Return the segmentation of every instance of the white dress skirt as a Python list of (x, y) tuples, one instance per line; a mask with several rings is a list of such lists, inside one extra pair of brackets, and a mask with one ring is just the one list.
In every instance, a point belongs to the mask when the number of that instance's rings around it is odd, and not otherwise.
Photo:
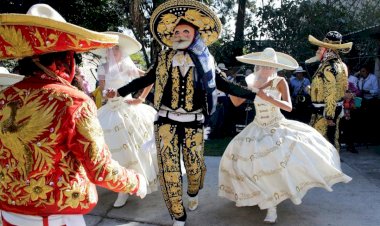
[(158, 190), (158, 182), (157, 177), (158, 167), (156, 153), (155, 145), (146, 146), (152, 150), (143, 150), (142, 148), (143, 144), (154, 138), (154, 122), (156, 111), (150, 106), (145, 104), (131, 105), (124, 102), (125, 99), (121, 97), (117, 97), (110, 100), (98, 110), (98, 118), (102, 127), (105, 139), (114, 160), (118, 160), (119, 164), (129, 169), (132, 169), (145, 176), (148, 187), (148, 194)]
[[(222, 157), (219, 169), (219, 195), (235, 202), (237, 206), (252, 206), (257, 205), (263, 210), (277, 205), (288, 198), (295, 204), (300, 204), (308, 190), (314, 187), (320, 187), (332, 192), (332, 185), (339, 182), (348, 182), (352, 179), (341, 171), (339, 153), (320, 133), (310, 126), (300, 122), (286, 119), (281, 113), (279, 108), (263, 100), (257, 96), (254, 101), (256, 112), (255, 119), (229, 143)], [(272, 85), (264, 91), (275, 98), (280, 99), (281, 95), (276, 87), (281, 78), (275, 78)]]

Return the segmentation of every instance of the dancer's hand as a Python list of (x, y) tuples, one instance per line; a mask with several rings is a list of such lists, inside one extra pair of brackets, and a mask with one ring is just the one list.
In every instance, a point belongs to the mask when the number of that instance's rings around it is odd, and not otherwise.
[(136, 193), (136, 196), (140, 197), (141, 199), (145, 198), (145, 197), (147, 193), (147, 186), (146, 179), (142, 174), (138, 173), (137, 174), (139, 181), (139, 187)]
[(333, 120), (327, 120), (327, 125), (330, 126), (335, 126), (336, 125)]
[(270, 96), (261, 89), (260, 88), (257, 94), (257, 96), (258, 96), (262, 99), (266, 101), (268, 101), (273, 98)]
[(105, 95), (108, 99), (113, 98), (117, 96), (117, 91), (113, 89), (108, 89), (105, 91)]

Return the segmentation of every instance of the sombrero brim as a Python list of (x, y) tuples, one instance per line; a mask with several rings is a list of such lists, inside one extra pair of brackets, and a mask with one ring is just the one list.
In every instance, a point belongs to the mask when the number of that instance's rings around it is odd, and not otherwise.
[(198, 30), (202, 38), (206, 45), (210, 45), (219, 39), (222, 29), (222, 24), (215, 12), (206, 5), (198, 1), (190, 0), (182, 1), (174, 0), (170, 0), (159, 5), (152, 14), (150, 21), (150, 29), (155, 39), (161, 44), (171, 48), (173, 44), (171, 40), (173, 30), (179, 21), (183, 20), (194, 25)]
[(351, 50), (353, 43), (351, 42), (340, 44), (327, 43), (319, 40), (314, 37), (311, 35), (309, 35), (308, 38), (308, 40), (311, 44), (323, 47), (330, 49), (334, 49), (347, 50)]
[(294, 70), (299, 67), (298, 62), (292, 57), (286, 54), (278, 52), (276, 52), (277, 59), (277, 63), (266, 60), (263, 60), (261, 57), (262, 52), (254, 52), (256, 53), (252, 53), (245, 55), (236, 57), (237, 60), (244, 63), (256, 65), (265, 66), (271, 67), (279, 69)]
[(24, 57), (49, 53), (55, 52), (70, 51), (81, 52), (88, 51), (99, 48), (106, 48), (114, 46), (118, 43), (118, 36), (92, 31), (73, 24), (42, 17), (23, 14), (0, 14), (0, 39), (2, 44), (0, 46), (0, 59), (22, 58)]
[(9, 86), (21, 81), (22, 80), (24, 79), (24, 76), (16, 74), (8, 73), (6, 74), (0, 73), (0, 85), (5, 86)]
[[(116, 32), (101, 32), (107, 34), (115, 35), (119, 36), (119, 42), (118, 44), (121, 48), (124, 54), (131, 55), (135, 53), (136, 53), (142, 49), (142, 45), (137, 40), (130, 36), (122, 33)], [(106, 56), (106, 49), (96, 49), (92, 51), (91, 52), (97, 55), (104, 56), (102, 57)]]

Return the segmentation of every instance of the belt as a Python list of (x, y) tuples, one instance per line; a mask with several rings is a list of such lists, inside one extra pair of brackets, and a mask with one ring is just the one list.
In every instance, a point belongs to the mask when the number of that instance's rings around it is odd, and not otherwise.
[[(324, 107), (327, 105), (323, 103), (312, 103), (314, 107), (319, 108)], [(343, 101), (339, 101), (339, 103), (338, 101), (336, 106), (342, 106), (343, 105)]]
[(182, 122), (203, 121), (204, 119), (204, 115), (201, 113), (182, 113), (170, 111), (164, 110), (159, 110), (158, 113), (159, 116), (168, 118), (175, 121)]

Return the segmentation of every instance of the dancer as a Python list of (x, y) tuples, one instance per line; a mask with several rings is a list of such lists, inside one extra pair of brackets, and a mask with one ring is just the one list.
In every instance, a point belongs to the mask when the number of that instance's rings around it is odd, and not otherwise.
[[(156, 112), (153, 108), (143, 103), (152, 86), (147, 86), (138, 98), (134, 99), (130, 95), (125, 98), (119, 97), (108, 99), (107, 103), (98, 110), (98, 117), (103, 130), (106, 142), (112, 154), (112, 157), (117, 160), (119, 164), (129, 169), (133, 169), (146, 177), (148, 194), (158, 189), (158, 185), (157, 174), (158, 170), (155, 146), (153, 145), (146, 148), (153, 150), (142, 150), (142, 145), (149, 140), (153, 139), (153, 124)], [(106, 63), (102, 65), (98, 68), (98, 78), (101, 85), (108, 89), (112, 88), (117, 89), (127, 84), (134, 79), (143, 75), (145, 72), (137, 68), (129, 56), (137, 52), (141, 49), (141, 44), (130, 36), (115, 32), (105, 32), (109, 34), (114, 34), (119, 36), (119, 44), (107, 50), (96, 50), (99, 55), (106, 56)], [(128, 199), (128, 193), (119, 193), (113, 207), (123, 207)]]
[[(161, 52), (154, 66), (148, 71), (146, 76), (137, 79), (117, 91), (119, 95), (123, 96), (140, 89), (155, 84), (154, 91), (154, 106), (158, 113), (158, 118), (155, 122), (155, 135), (159, 169), (159, 178), (164, 199), (171, 216), (175, 218), (174, 225), (185, 225), (186, 213), (182, 200), (182, 181), (180, 165), (180, 153), (182, 152), (184, 160), (188, 182), (189, 210), (195, 210), (198, 206), (198, 192), (202, 188), (206, 171), (203, 154), (204, 148), (203, 126), (205, 115), (209, 115), (213, 111), (216, 98), (216, 86), (221, 91), (254, 100), (255, 93), (246, 88), (228, 81), (225, 77), (215, 72), (215, 64), (213, 56), (209, 52), (207, 46), (216, 41), (221, 31), (221, 23), (216, 14), (207, 6), (197, 1), (190, 0), (182, 1), (172, 0), (164, 3), (156, 8), (151, 17), (150, 26), (154, 38), (169, 49)], [(115, 95), (115, 91), (110, 91), (109, 96)]]
[[(282, 69), (293, 70), (298, 67), (297, 62), (287, 54), (276, 52), (271, 48), (267, 48), (262, 52), (252, 53), (244, 56), (236, 57), (239, 61), (255, 65), (254, 73), (246, 77), (247, 87), (260, 89), (254, 102), (256, 109), (255, 119), (231, 141), (222, 157), (219, 169), (219, 195), (235, 202), (237, 206), (252, 206), (257, 205), (262, 209), (267, 209), (267, 214), (264, 223), (275, 223), (277, 219), (276, 206), (284, 200), (289, 199), (295, 204), (300, 204), (303, 197), (310, 188), (319, 187), (332, 191), (331, 185), (340, 182), (348, 182), (352, 179), (341, 172), (338, 152), (321, 134), (311, 127), (298, 121), (288, 120), (281, 114), (280, 109), (291, 112), (292, 106), (288, 87), (284, 78), (277, 76), (276, 69)], [(238, 105), (245, 101), (241, 98), (231, 97), (234, 104)]]
[(144, 197), (146, 193), (145, 177), (123, 167), (111, 159), (111, 155), (104, 141), (103, 134), (96, 115), (96, 106), (90, 98), (71, 85), (75, 70), (74, 52), (82, 52), (97, 48), (108, 48), (116, 44), (118, 37), (88, 30), (66, 22), (59, 13), (46, 4), (36, 4), (29, 9), (28, 14), (0, 14), (0, 59), (19, 59), (20, 74), (27, 76), (22, 81), (0, 92), (0, 178), (0, 205), (3, 225), (85, 226), (83, 215), (91, 212), (98, 200), (95, 184), (117, 192), (124, 192)]
[(348, 53), (352, 47), (352, 42), (342, 44), (342, 35), (336, 31), (329, 31), (326, 35), (322, 42), (309, 34), (309, 41), (311, 44), (319, 46), (315, 56), (306, 62), (320, 61), (321, 62), (317, 70), (312, 77), (310, 94), (313, 107), (313, 112), (311, 118), (310, 125), (320, 132), (332, 144), (339, 150), (340, 149), (339, 140), (339, 124), (340, 118), (344, 116), (342, 107), (345, 94), (348, 87), (348, 69), (339, 56), (339, 52)]

